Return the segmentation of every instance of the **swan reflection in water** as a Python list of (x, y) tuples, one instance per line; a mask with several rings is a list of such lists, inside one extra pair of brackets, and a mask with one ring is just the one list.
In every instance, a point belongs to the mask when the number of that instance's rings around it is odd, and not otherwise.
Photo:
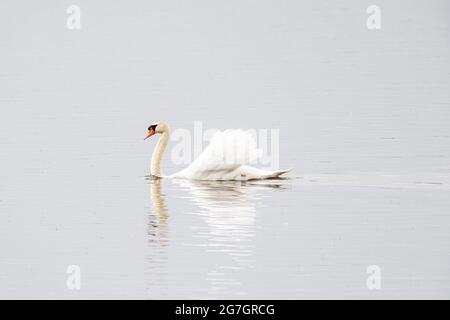
[[(209, 270), (205, 276), (206, 280), (209, 284), (208, 295), (227, 291), (232, 287), (234, 292), (245, 294), (245, 290), (240, 282), (234, 279), (233, 272), (253, 267), (254, 238), (257, 227), (256, 221), (257, 217), (257, 208), (260, 199), (266, 193), (257, 191), (272, 189), (284, 190), (289, 187), (279, 180), (251, 181), (198, 181), (178, 179), (174, 179), (166, 182), (172, 183), (183, 193), (187, 193), (189, 201), (185, 206), (185, 214), (191, 214), (201, 219), (205, 223), (200, 223), (192, 216), (194, 228), (189, 229), (190, 234), (187, 238), (193, 240), (183, 246), (202, 247), (206, 252), (204, 264), (211, 258), (214, 262), (209, 264)], [(165, 204), (165, 198), (162, 188), (162, 179), (150, 180), (150, 193), (154, 216), (150, 224), (151, 228), (150, 236), (155, 238), (156, 242), (162, 245), (167, 245), (170, 240), (167, 236), (168, 210)], [(193, 203), (196, 209), (191, 210)]]
[(165, 246), (168, 243), (167, 234), (168, 229), (167, 224), (168, 217), (169, 215), (164, 196), (162, 189), (163, 179), (156, 179), (150, 178), (150, 196), (151, 201), (153, 210), (149, 217), (148, 227), (149, 241), (157, 241), (161, 245)]

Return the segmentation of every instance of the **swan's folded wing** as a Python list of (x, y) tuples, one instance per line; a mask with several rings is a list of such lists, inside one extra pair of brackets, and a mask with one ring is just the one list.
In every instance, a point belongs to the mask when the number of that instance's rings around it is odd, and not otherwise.
[(243, 165), (249, 164), (259, 158), (261, 152), (257, 148), (255, 140), (249, 131), (237, 130), (228, 130), (224, 131), (219, 131), (214, 134), (209, 144), (201, 154), (196, 158), (192, 164), (174, 176), (192, 179), (207, 180), (228, 180), (233, 173), (238, 168)]

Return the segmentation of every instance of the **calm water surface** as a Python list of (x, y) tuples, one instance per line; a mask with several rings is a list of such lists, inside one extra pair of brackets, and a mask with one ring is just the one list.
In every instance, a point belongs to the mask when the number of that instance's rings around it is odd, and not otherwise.
[[(0, 13), (0, 298), (268, 298), (450, 298), (450, 98), (450, 30), (448, 1), (380, 1), (383, 17), (381, 31), (368, 31), (365, 25), (366, 5), (358, 1), (285, 1), (242, 1), (236, 2), (200, 1), (195, 5), (177, 1), (82, 2), (82, 30), (69, 32), (65, 25), (65, 4), (51, 0), (38, 2), (2, 1)], [(192, 132), (194, 121), (202, 121), (204, 128), (280, 129), (279, 159), (281, 168), (295, 168), (286, 179), (243, 183), (152, 180), (147, 177), (154, 140), (143, 142), (147, 127), (158, 118), (167, 122), (173, 130), (181, 128)], [(382, 290), (371, 291), (366, 288), (367, 266), (378, 265), (382, 273)], [(82, 273), (81, 290), (66, 289), (68, 265), (79, 265)], [(163, 166), (168, 175), (184, 167), (171, 161), (172, 142)]]

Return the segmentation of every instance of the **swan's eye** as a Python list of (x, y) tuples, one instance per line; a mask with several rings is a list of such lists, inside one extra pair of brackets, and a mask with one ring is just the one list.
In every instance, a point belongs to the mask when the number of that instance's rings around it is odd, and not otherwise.
[(156, 126), (158, 125), (152, 125), (148, 127), (149, 132), (151, 130), (156, 131)]

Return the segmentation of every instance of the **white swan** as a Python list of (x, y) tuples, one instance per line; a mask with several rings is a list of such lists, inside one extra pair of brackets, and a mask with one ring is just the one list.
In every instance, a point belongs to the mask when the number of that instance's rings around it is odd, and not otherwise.
[[(180, 178), (196, 180), (252, 180), (276, 178), (292, 169), (271, 171), (255, 168), (248, 165), (251, 161), (258, 159), (260, 153), (253, 138), (249, 132), (238, 130), (228, 130), (224, 131), (219, 131), (214, 134), (207, 148), (186, 168), (177, 173), (167, 176), (169, 178)], [(169, 130), (168, 125), (161, 121), (159, 121), (149, 126), (147, 135), (144, 140), (156, 134), (161, 134), (153, 153), (151, 163), (150, 174), (155, 177), (164, 177), (161, 172), (161, 162), (166, 148), (169, 141)]]

